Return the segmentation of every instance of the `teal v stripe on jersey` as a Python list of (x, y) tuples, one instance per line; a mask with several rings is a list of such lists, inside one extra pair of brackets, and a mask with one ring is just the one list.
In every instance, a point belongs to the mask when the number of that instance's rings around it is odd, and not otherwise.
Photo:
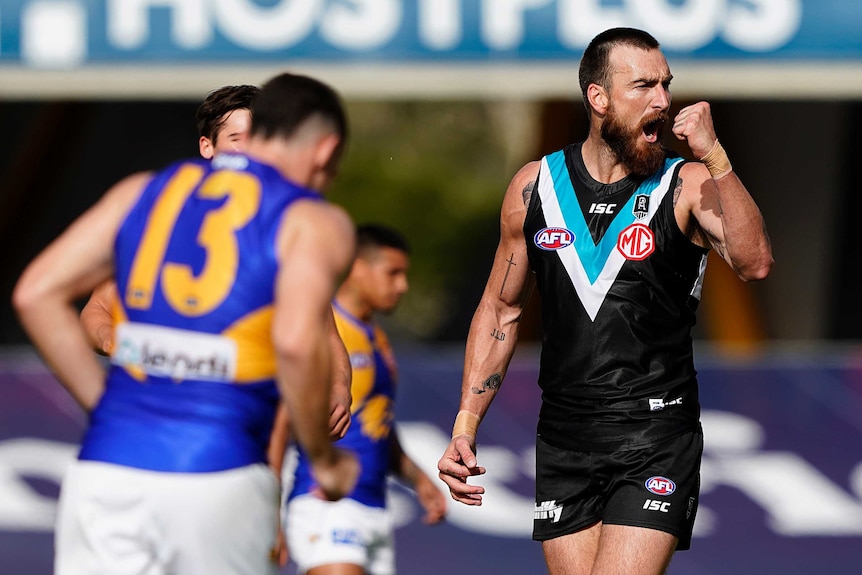
[[(633, 211), (635, 198), (640, 195), (650, 195), (657, 187), (665, 170), (658, 171), (655, 175), (643, 181), (625, 204), (614, 217), (613, 221), (597, 244), (593, 240), (569, 176), (564, 154), (562, 150), (546, 157), (560, 211), (567, 227), (574, 235), (573, 245), (578, 254), (578, 258), (591, 284), (595, 283), (616, 245), (619, 234), (636, 220)], [(679, 159), (666, 158), (665, 168)]]

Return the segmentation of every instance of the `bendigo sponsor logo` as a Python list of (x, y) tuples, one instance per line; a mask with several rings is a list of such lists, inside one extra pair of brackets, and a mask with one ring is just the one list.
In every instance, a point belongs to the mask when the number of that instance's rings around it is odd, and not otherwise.
[(654, 233), (647, 225), (640, 223), (634, 223), (626, 228), (619, 234), (617, 242), (617, 248), (622, 255), (627, 259), (637, 261), (644, 260), (654, 252), (655, 248), (655, 238)]
[(116, 349), (111, 358), (112, 363), (130, 369), (140, 370), (149, 375), (177, 379), (191, 379), (229, 382), (233, 380), (236, 372), (237, 354), (235, 344), (226, 338), (220, 336), (145, 324), (129, 322), (118, 325), (116, 331)]
[(667, 496), (673, 493), (676, 488), (675, 483), (671, 480), (662, 476), (653, 476), (646, 480), (645, 485), (647, 490), (654, 494), (662, 496)]
[(560, 249), (571, 245), (574, 241), (574, 235), (569, 229), (558, 227), (549, 227), (538, 231), (534, 237), (534, 244), (541, 249), (551, 251)]

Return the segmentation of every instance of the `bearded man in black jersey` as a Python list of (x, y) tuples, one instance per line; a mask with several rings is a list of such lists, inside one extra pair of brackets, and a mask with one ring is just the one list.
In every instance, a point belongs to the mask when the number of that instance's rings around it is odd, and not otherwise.
[(765, 279), (774, 260), (760, 210), (733, 169), (714, 131), (709, 103), (701, 102), (683, 108), (673, 121), (672, 131), (700, 161), (686, 161), (663, 148), (660, 137), (669, 120), (671, 72), (655, 38), (643, 31), (617, 27), (599, 34), (586, 48), (580, 67), (580, 87), (591, 120), (587, 139), (526, 165), (513, 177), (502, 204), (500, 240), (489, 279), (471, 325), (467, 345), (460, 405), (451, 441), (437, 466), (455, 501), (481, 506), (484, 488), (466, 481), (486, 471), (476, 461), (476, 430), (501, 385), (516, 344), (519, 318), (534, 285), (541, 293), (544, 336), (539, 379), (543, 400), (538, 422), (536, 496), (533, 538), (541, 541), (550, 575), (625, 573), (632, 575), (664, 574), (675, 550), (688, 550), (698, 502), (702, 436), (691, 336), (709, 248), (714, 249), (744, 282)]

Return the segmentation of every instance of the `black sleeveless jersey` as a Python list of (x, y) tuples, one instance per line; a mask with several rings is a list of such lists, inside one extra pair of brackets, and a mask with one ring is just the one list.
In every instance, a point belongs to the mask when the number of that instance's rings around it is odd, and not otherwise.
[(604, 451), (632, 449), (647, 446), (698, 427), (699, 405), (691, 337), (708, 251), (690, 242), (679, 229), (674, 216), (673, 191), (683, 159), (667, 156), (662, 169), (647, 179), (629, 176), (612, 184), (601, 184), (590, 176), (583, 163), (580, 144), (574, 144), (543, 159), (524, 225), (529, 260), (536, 277), (542, 304), (543, 336), (539, 382), (543, 398), (537, 433), (550, 444), (578, 451)]

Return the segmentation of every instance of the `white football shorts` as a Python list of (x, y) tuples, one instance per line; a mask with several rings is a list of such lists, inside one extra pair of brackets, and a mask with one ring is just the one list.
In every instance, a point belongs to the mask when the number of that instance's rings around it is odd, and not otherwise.
[(333, 503), (310, 495), (301, 495), (288, 502), (285, 521), (285, 530), (290, 558), (297, 564), (299, 574), (312, 568), (334, 563), (347, 563), (361, 566), (367, 575), (395, 575), (393, 523), (386, 509), (367, 506), (346, 497)]
[(267, 466), (260, 464), (219, 472), (203, 473), (175, 473), (157, 472), (92, 461), (75, 461), (67, 472), (61, 488), (55, 540), (55, 575), (163, 575), (180, 573), (186, 575), (277, 575), (278, 568), (271, 558), (278, 526), (278, 488), (276, 478)]

